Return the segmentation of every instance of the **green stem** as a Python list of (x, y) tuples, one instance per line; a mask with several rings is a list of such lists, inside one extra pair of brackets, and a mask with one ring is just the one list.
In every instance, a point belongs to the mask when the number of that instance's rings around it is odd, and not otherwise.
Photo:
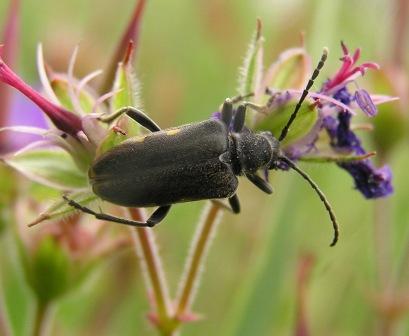
[(176, 307), (174, 319), (174, 330), (178, 329), (181, 324), (188, 316), (191, 312), (190, 309), (194, 299), (207, 254), (210, 245), (223, 211), (222, 210), (219, 205), (214, 203), (206, 207), (203, 217), (203, 221), (197, 227), (189, 256), (186, 263), (185, 270), (180, 283), (178, 297), (176, 301)]
[[(169, 330), (173, 313), (170, 301), (169, 291), (162, 264), (155, 241), (153, 229), (148, 228), (131, 228), (131, 232), (138, 255), (142, 263), (142, 266), (145, 271), (145, 276), (148, 293), (152, 293), (152, 297), (155, 304), (156, 314), (154, 320), (154, 324), (158, 329), (162, 335), (172, 335)], [(133, 219), (139, 221), (145, 221), (145, 217), (141, 210), (136, 208), (130, 208), (129, 211)]]
[(34, 321), (32, 336), (46, 336), (50, 334), (50, 328), (52, 320), (52, 315), (51, 304), (49, 303), (38, 303), (35, 314)]

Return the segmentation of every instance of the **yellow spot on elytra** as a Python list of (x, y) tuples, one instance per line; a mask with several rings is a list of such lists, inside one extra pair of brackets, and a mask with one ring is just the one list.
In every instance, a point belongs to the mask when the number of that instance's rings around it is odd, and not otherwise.
[(138, 136), (134, 138), (133, 137), (133, 141), (138, 142), (142, 142), (146, 139), (149, 134), (147, 135)]
[(169, 130), (165, 133), (170, 136), (180, 133), (178, 132), (180, 132), (180, 128), (177, 128)]

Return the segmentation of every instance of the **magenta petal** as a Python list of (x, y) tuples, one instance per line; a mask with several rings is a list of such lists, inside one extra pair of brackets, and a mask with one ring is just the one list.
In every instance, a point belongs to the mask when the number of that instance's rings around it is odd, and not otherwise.
[(56, 127), (64, 132), (76, 137), (77, 133), (82, 130), (81, 118), (67, 110), (52, 103), (29, 86), (6, 65), (0, 57), (0, 81), (14, 87), (42, 109), (44, 113), (48, 116)]
[[(18, 53), (19, 31), (19, 1), (15, 0), (11, 0), (9, 10), (5, 22), (2, 41), (0, 43), (6, 44), (8, 48), (0, 47), (0, 55), (8, 62), (13, 65), (16, 63), (16, 56)], [(6, 125), (9, 118), (10, 111), (11, 93), (9, 88), (5, 85), (0, 83), (0, 128)], [(5, 134), (0, 134), (0, 151), (2, 151), (6, 141)]]
[(353, 57), (354, 65), (360, 57), (361, 52), (360, 48), (357, 48), (354, 53)]

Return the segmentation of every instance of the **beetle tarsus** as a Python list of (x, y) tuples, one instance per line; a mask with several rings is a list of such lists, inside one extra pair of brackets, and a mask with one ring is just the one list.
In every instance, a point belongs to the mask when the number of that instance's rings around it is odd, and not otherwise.
[(231, 211), (235, 214), (241, 213), (240, 212), (241, 208), (240, 206), (240, 202), (238, 197), (237, 194), (234, 194), (233, 196), (228, 199), (229, 205), (230, 203)]
[(145, 128), (152, 132), (156, 132), (161, 130), (159, 126), (150, 118), (144, 113), (140, 110), (137, 109), (133, 107), (125, 107), (121, 109), (125, 113), (131, 118), (139, 124)]

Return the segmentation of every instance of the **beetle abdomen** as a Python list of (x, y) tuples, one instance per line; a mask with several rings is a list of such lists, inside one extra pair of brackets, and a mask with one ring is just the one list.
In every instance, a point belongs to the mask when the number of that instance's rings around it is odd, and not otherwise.
[(90, 172), (90, 177), (94, 192), (103, 199), (119, 205), (138, 207), (164, 205), (182, 202), (216, 198), (223, 198), (231, 196), (237, 188), (238, 182), (230, 167), (219, 160), (219, 156), (228, 150), (228, 134), (223, 124), (215, 119), (158, 132), (151, 133), (144, 137), (137, 137), (128, 140), (98, 158)]

